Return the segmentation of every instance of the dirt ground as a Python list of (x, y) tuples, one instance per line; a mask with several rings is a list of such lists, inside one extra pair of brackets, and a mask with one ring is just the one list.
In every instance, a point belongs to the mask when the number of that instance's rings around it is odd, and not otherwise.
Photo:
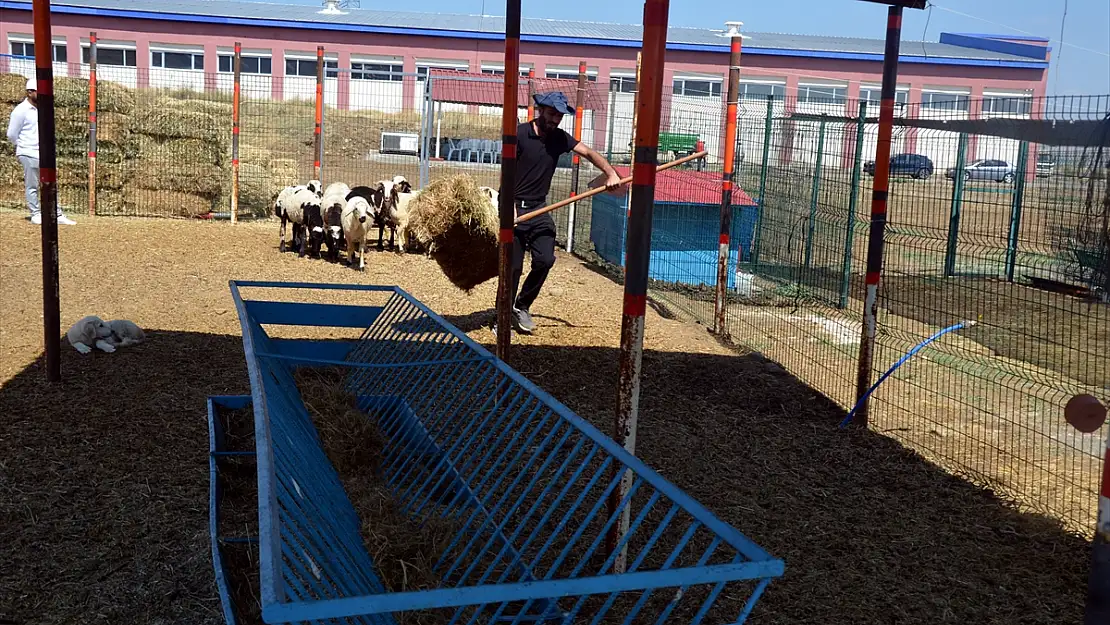
[[(219, 623), (221, 619), (208, 545), (206, 396), (249, 392), (240, 332), (227, 281), (245, 279), (399, 284), (478, 341), (490, 347), (494, 284), (486, 283), (467, 296), (458, 293), (427, 258), (374, 252), (365, 274), (325, 262), (277, 254), (277, 223), (216, 223), (85, 217), (60, 232), (62, 330), (85, 314), (131, 319), (148, 330), (148, 342), (113, 354), (81, 355), (63, 343), (61, 385), (47, 385), (43, 371), (39, 231), (18, 214), (0, 212), (0, 286), (7, 299), (0, 318), (0, 516), (0, 618), (19, 623)], [(786, 575), (770, 585), (749, 623), (1078, 623), (1085, 594), (1090, 545), (1045, 517), (1018, 512), (990, 493), (942, 471), (887, 437), (836, 430), (843, 411), (770, 361), (720, 345), (699, 326), (648, 312), (638, 456), (787, 564)], [(621, 307), (620, 286), (562, 253), (534, 311), (541, 327), (537, 336), (517, 338), (509, 363), (606, 432), (613, 421)]]

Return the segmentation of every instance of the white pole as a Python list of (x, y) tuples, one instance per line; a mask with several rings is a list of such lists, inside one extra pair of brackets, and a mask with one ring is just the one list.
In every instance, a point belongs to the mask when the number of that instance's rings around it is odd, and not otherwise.
[(437, 121), (436, 144), (435, 148), (436, 158), (440, 159), (441, 141), (442, 121), (443, 115), (442, 104), (438, 104), (436, 116)]

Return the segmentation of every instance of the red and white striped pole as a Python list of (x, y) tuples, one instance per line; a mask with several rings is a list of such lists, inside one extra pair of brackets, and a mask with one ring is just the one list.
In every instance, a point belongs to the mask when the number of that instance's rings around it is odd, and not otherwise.
[(730, 64), (726, 110), (726, 125), (722, 182), (722, 195), (719, 222), (719, 246), (717, 280), (715, 302), (714, 332), (723, 336), (726, 326), (726, 310), (732, 209), (731, 202), (734, 185), (734, 173), (737, 126), (742, 35), (739, 31), (742, 22), (725, 22), (729, 29), (727, 36), (731, 37), (730, 48)]
[(89, 108), (88, 121), (89, 131), (88, 154), (88, 214), (92, 216), (96, 215), (96, 184), (97, 176), (96, 172), (97, 154), (97, 111), (98, 107), (97, 98), (97, 35), (94, 30), (90, 35), (89, 76)]
[[(660, 125), (669, 6), (669, 0), (646, 0), (644, 7), (641, 80), (635, 136), (630, 205), (626, 242), (627, 271), (625, 276), (618, 386), (618, 408), (615, 426), (615, 439), (630, 453), (635, 453), (640, 387), (652, 223)], [(607, 536), (610, 553), (614, 551), (628, 532), (630, 520), (630, 506), (624, 506), (618, 528)], [(608, 500), (610, 517), (631, 487), (631, 472), (624, 470), (620, 486)], [(618, 574), (624, 572), (627, 550), (626, 544), (621, 547), (613, 569)]]
[(321, 170), (321, 165), (323, 149), (322, 140), (322, 125), (324, 94), (324, 48), (321, 44), (317, 49), (317, 69), (315, 103), (314, 160), (314, 179), (322, 181)]
[[(1096, 525), (1088, 581), (1088, 593), (1084, 625), (1104, 625), (1110, 622), (1110, 428), (1107, 428), (1099, 493)], [(1089, 434), (1096, 432), (1105, 424), (1108, 409), (1094, 396), (1089, 394), (1079, 394), (1069, 400), (1064, 408), (1065, 420), (1078, 431)]]
[(57, 201), (56, 136), (52, 47), (52, 32), (50, 16), (50, 0), (32, 0), (36, 74), (37, 107), (40, 154), (40, 196), (43, 298), (44, 342), (48, 382), (60, 382), (60, 340), (60, 296)]
[[(502, 157), (499, 196), (499, 277), (496, 304), (496, 357), (502, 360), (507, 360), (511, 336), (512, 315), (511, 268), (515, 223), (515, 194), (518, 112), (519, 60), (521, 9), (521, 0), (506, 0), (506, 20), (504, 74), (504, 92), (502, 124)], [(533, 120), (531, 98), (529, 102), (529, 121)]]
[(231, 212), (230, 219), (231, 223), (236, 223), (239, 209), (240, 191), (240, 118), (241, 96), (241, 41), (234, 42), (233, 75), (232, 140), (232, 179)]

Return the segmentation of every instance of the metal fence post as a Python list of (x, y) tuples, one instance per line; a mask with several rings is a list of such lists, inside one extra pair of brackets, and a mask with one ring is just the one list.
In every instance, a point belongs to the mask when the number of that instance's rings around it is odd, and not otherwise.
[(824, 143), (827, 123), (827, 119), (822, 119), (819, 123), (819, 132), (816, 159), (811, 192), (810, 213), (807, 228), (804, 265), (807, 270), (811, 267), (819, 199), (820, 185), (823, 162)]
[[(535, 67), (533, 66), (529, 68), (527, 81), (528, 85), (528, 120), (530, 121), (535, 118), (535, 102), (534, 98), (535, 92), (534, 84), (535, 76)], [(506, 76), (508, 71), (506, 67)]]
[(241, 42), (234, 42), (233, 78), (232, 137), (232, 179), (231, 210), (230, 221), (236, 224), (239, 207), (240, 183), (240, 172), (239, 151), (240, 129), (241, 83)]
[(1086, 604), (1084, 625), (1102, 625), (1110, 621), (1110, 428), (1108, 428), (1105, 446), (1096, 520), (1096, 531), (1093, 539), (1091, 560), (1088, 579), (1088, 591)]
[(889, 185), (889, 176), (898, 63), (902, 21), (902, 6), (892, 5), (888, 9), (881, 92), (880, 111), (868, 245), (864, 320), (858, 357), (856, 398), (859, 406), (853, 419), (855, 425), (866, 428), (869, 416), (869, 393), (873, 361), (873, 352), (877, 334), (878, 290), (881, 274)]
[[(581, 141), (583, 129), (584, 104), (587, 85), (587, 66), (585, 60), (579, 62), (578, 87), (577, 85), (575, 112), (574, 139)], [(573, 253), (574, 234), (576, 211), (576, 202), (570, 204), (568, 208), (568, 219), (566, 243), (567, 251)], [(574, 152), (572, 159), (572, 175), (570, 195), (574, 197), (578, 194), (580, 170), (580, 156)]]
[(40, 154), (40, 197), (43, 304), (44, 341), (47, 381), (57, 382), (61, 381), (60, 366), (61, 343), (60, 336), (60, 288), (58, 258), (58, 225), (55, 105), (50, 10), (50, 0), (33, 0), (32, 15), (34, 34), (36, 78), (37, 83)]
[(321, 171), (323, 146), (322, 139), (322, 128), (324, 77), (324, 46), (318, 46), (317, 51), (317, 69), (315, 102), (314, 159), (314, 179), (322, 181)]
[(714, 333), (724, 334), (726, 326), (726, 310), (728, 282), (728, 264), (731, 246), (730, 242), (731, 228), (733, 183), (735, 164), (740, 68), (742, 45), (742, 38), (739, 30), (740, 22), (726, 22), (730, 39), (730, 60), (726, 111), (725, 138), (722, 180), (722, 191), (719, 222), (719, 244), (717, 264), (717, 279), (715, 303)]
[(502, 159), (500, 175), (499, 214), (499, 276), (496, 307), (496, 357), (502, 360), (507, 360), (511, 340), (512, 306), (511, 261), (514, 240), (516, 163), (517, 145), (519, 66), (521, 11), (521, 0), (506, 0), (506, 19), (504, 73), (504, 89), (502, 123)]
[(608, 102), (607, 117), (608, 115), (607, 123), (608, 127), (607, 132), (607, 148), (606, 155), (607, 161), (612, 162), (613, 139), (615, 112), (616, 91), (610, 85)]
[(958, 239), (964, 182), (968, 137), (967, 133), (960, 133), (958, 143), (956, 171), (953, 177), (953, 186), (947, 244), (944, 265), (944, 277), (952, 277), (955, 273), (955, 269), (958, 243)]
[(774, 105), (774, 96), (770, 94), (767, 98), (767, 110), (765, 120), (764, 138), (759, 187), (759, 194), (755, 228), (751, 256), (751, 262), (754, 270), (758, 265), (766, 203), (765, 199), (772, 132), (772, 125)]
[(97, 160), (97, 111), (98, 107), (97, 96), (97, 33), (93, 30), (90, 34), (90, 47), (89, 66), (90, 70), (89, 89), (89, 132), (88, 155), (88, 214), (93, 217), (96, 213), (96, 206), (97, 200), (96, 196), (97, 184), (96, 166)]
[[(633, 156), (631, 201), (636, 202), (628, 223), (626, 244), (627, 268), (624, 290), (615, 438), (631, 455), (635, 453), (649, 266), (659, 132), (661, 120), (663, 79), (669, 10), (669, 0), (645, 0), (643, 23), (643, 81), (638, 83), (639, 101), (644, 113), (637, 117), (638, 125)], [(610, 530), (607, 543), (609, 554), (617, 553), (613, 570), (616, 574), (624, 573), (627, 553), (627, 542), (622, 540), (630, 527), (630, 506), (624, 506), (617, 531)], [(631, 487), (632, 473), (625, 470), (620, 484), (608, 501), (610, 518), (614, 515), (619, 504)]]
[(1019, 145), (1017, 170), (1015, 180), (1015, 187), (1012, 199), (1011, 214), (1006, 259), (1006, 279), (1013, 283), (1015, 270), (1021, 219), (1026, 181), (1027, 169), (1027, 162), (1029, 155), (1029, 145), (1028, 141), (1022, 141)]
[(426, 76), (424, 82), (424, 92), (422, 100), (423, 113), (420, 128), (420, 137), (421, 147), (419, 159), (419, 182), (421, 189), (430, 182), (430, 162), (431, 148), (430, 144), (434, 113), (433, 89), (432, 84), (433, 78), (430, 72)]
[(863, 145), (864, 141), (867, 101), (860, 101), (857, 124), (856, 140), (846, 228), (845, 243), (842, 265), (842, 282), (839, 302), (840, 308), (846, 308), (848, 303), (851, 275), (851, 263), (853, 255), (854, 235), (854, 230), (861, 178)]

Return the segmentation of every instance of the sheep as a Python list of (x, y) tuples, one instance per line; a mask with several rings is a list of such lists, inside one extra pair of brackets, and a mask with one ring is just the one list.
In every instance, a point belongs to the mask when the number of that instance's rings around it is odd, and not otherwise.
[(328, 257), (332, 260), (338, 260), (340, 242), (343, 237), (342, 215), (347, 203), (347, 196), (352, 192), (349, 186), (341, 182), (335, 182), (327, 187), (322, 197), (321, 204), (321, 211), (326, 230), (324, 240), (328, 248)]
[(392, 182), (394, 186), (399, 186), (402, 193), (412, 193), (412, 187), (408, 180), (404, 176), (400, 175), (393, 176)]
[(305, 187), (312, 192), (322, 199), (322, 197), (324, 190), (323, 183), (319, 180), (310, 180)]
[[(323, 221), (320, 209), (320, 199), (316, 194), (306, 187), (291, 187), (292, 191), (288, 194), (279, 195), (278, 200), (275, 204), (275, 210), (279, 210), (282, 218), (282, 251), (284, 251), (284, 224), (286, 220), (292, 222), (293, 228), (294, 244), (298, 247), (299, 257), (304, 257), (307, 252), (313, 255), (318, 254), (320, 244), (323, 240)], [(299, 239), (297, 233), (302, 233)]]
[(342, 214), (342, 225), (347, 246), (347, 262), (348, 266), (354, 265), (352, 257), (355, 252), (357, 242), (359, 259), (359, 271), (364, 270), (365, 244), (369, 229), (373, 222), (370, 216), (371, 206), (365, 197), (354, 195), (346, 201), (346, 206)]
[(382, 180), (377, 183), (374, 194), (381, 199), (374, 216), (374, 222), (378, 230), (378, 241), (377, 246), (379, 251), (384, 250), (383, 243), (384, 231), (388, 226), (391, 232), (390, 243), (391, 247), (395, 245), (396, 224), (390, 218), (394, 195), (405, 185), (389, 180)]
[(498, 208), (498, 198), (499, 196), (498, 191), (490, 187), (482, 186), (478, 189), (490, 199), (491, 203), (495, 209)]
[[(383, 220), (391, 229), (391, 236), (390, 243), (397, 251), (404, 253), (415, 246), (410, 238), (407, 226), (410, 214), (409, 209), (410, 202), (419, 195), (421, 191), (411, 192), (401, 192), (402, 185), (393, 185), (390, 194), (389, 199), (383, 202), (383, 212), (385, 216)], [(394, 235), (396, 231), (398, 243), (394, 244)], [(379, 245), (381, 245), (381, 234), (379, 230)]]
[[(299, 187), (297, 186), (287, 186), (278, 193), (273, 202), (274, 215), (280, 218), (281, 222), (280, 229), (280, 240), (279, 251), (283, 253), (286, 251), (286, 228), (287, 222), (292, 221), (285, 207), (289, 206), (293, 195)], [(301, 227), (299, 222), (293, 220), (292, 227), (292, 231), (293, 247), (299, 247), (299, 236)]]

